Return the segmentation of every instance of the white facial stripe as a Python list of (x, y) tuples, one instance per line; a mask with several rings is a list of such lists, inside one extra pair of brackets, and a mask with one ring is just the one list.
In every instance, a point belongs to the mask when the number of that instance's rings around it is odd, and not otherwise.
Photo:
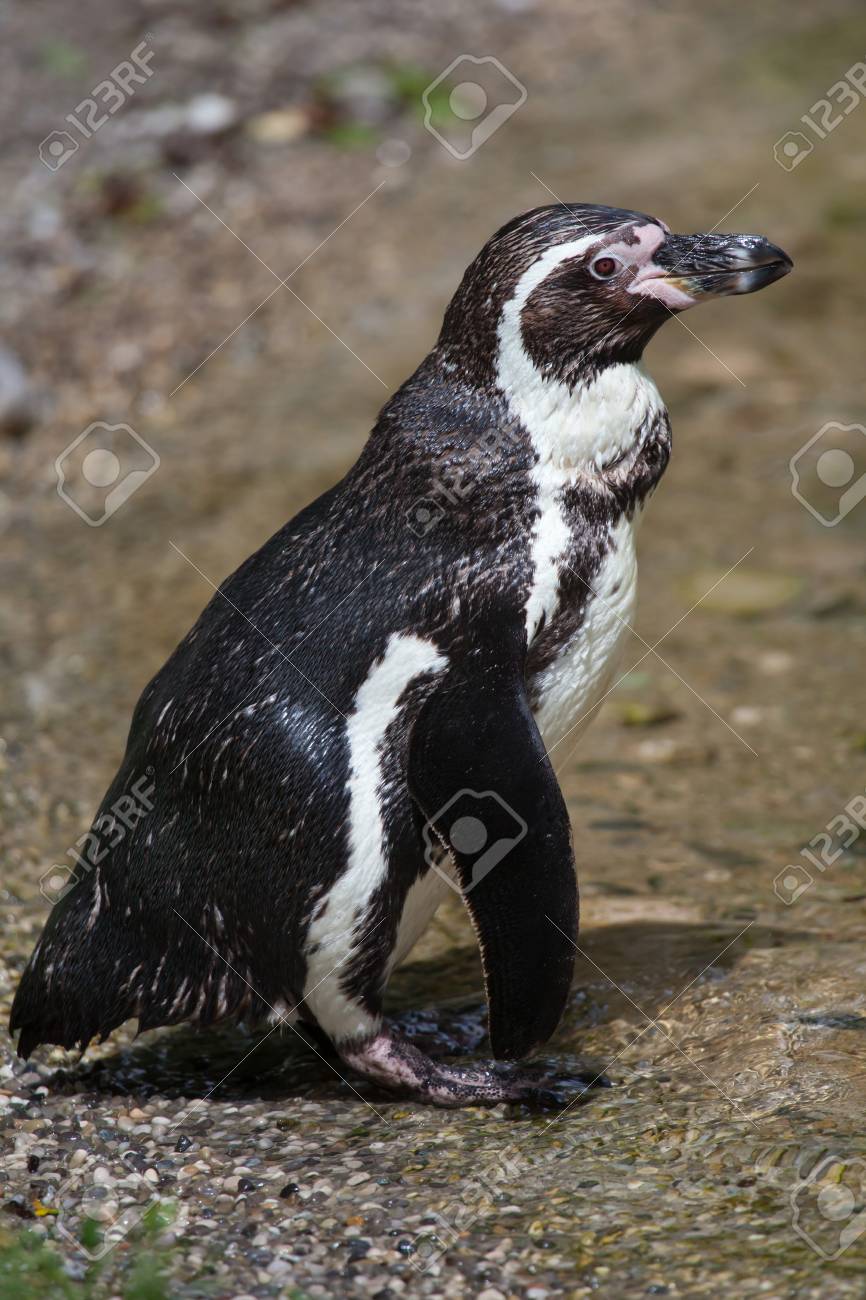
[[(633, 444), (638, 432), (652, 415), (665, 409), (654, 383), (634, 364), (614, 364), (601, 371), (592, 382), (573, 388), (542, 375), (523, 346), (521, 314), (530, 294), (560, 262), (581, 254), (599, 240), (595, 235), (548, 249), (522, 276), (511, 299), (504, 307), (498, 330), (497, 383), (506, 397), (511, 415), (519, 419), (527, 430), (538, 459), (531, 473), (539, 512), (531, 542), (532, 584), (525, 611), (527, 635), (530, 643), (544, 617), (549, 622), (558, 604), (560, 563), (570, 543), (570, 528), (562, 510), (562, 488), (582, 473), (596, 472)], [(625, 248), (640, 248), (649, 258), (663, 237), (657, 227), (638, 226), (640, 243)]]
[(448, 661), (432, 643), (414, 635), (392, 635), (382, 659), (374, 664), (358, 691), (354, 709), (347, 720), (350, 798), (347, 867), (330, 892), (323, 912), (312, 924), (307, 941), (308, 967), (304, 997), (323, 1030), (340, 1039), (374, 1032), (376, 1021), (344, 992), (341, 985), (345, 965), (355, 948), (354, 928), (364, 915), (387, 870), (380, 789), (382, 781), (382, 746), (386, 731), (398, 715), (401, 697), (412, 681), (421, 674), (444, 669)]
[(589, 248), (601, 240), (603, 236), (596, 234), (589, 234), (579, 239), (550, 247), (526, 270), (519, 280), (513, 298), (505, 305), (499, 334), (504, 326), (512, 330), (516, 328), (519, 339), (520, 333), (522, 312), (531, 293), (552, 271), (564, 261), (582, 255)]

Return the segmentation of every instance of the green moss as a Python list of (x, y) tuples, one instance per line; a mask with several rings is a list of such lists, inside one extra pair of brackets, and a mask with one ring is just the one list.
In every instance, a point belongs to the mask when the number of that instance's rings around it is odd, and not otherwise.
[[(17, 1234), (0, 1232), (0, 1300), (98, 1300), (107, 1294), (123, 1296), (123, 1300), (171, 1300), (168, 1265), (172, 1252), (155, 1245), (155, 1239), (173, 1219), (173, 1209), (157, 1203), (147, 1211), (131, 1244), (127, 1244), (123, 1280), (108, 1287), (101, 1279), (105, 1266), (112, 1257), (111, 1253), (87, 1263), (81, 1276), (73, 1277), (67, 1271), (62, 1256), (52, 1243), (28, 1228)], [(96, 1252), (101, 1242), (101, 1229), (94, 1220), (85, 1220), (80, 1231), (80, 1242), (85, 1251)]]
[(44, 41), (39, 48), (38, 55), (41, 66), (54, 76), (72, 79), (82, 78), (88, 63), (88, 57), (84, 51), (72, 43), (62, 38), (54, 38)]

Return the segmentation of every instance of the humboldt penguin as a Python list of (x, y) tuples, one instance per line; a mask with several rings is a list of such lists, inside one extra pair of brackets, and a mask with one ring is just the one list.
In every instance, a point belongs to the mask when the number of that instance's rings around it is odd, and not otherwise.
[[(189, 1020), (204, 1026), (229, 1018), (266, 1019), (325, 1037), (349, 1071), (443, 1106), (550, 1098), (557, 1081), (517, 1063), (553, 1034), (569, 996), (578, 926), (578, 896), (570, 821), (550, 758), (550, 749), (582, 727), (609, 688), (636, 606), (635, 528), (670, 456), (670, 427), (664, 403), (640, 363), (645, 346), (666, 320), (704, 300), (761, 289), (792, 269), (787, 255), (760, 235), (681, 234), (637, 211), (562, 202), (523, 213), (493, 235), (464, 273), (431, 353), (386, 403), (359, 458), (343, 479), (294, 518), (225, 580), (194, 626), (145, 689), (134, 711), (125, 755), (22, 976), (10, 1019), (25, 1058), (40, 1042), (81, 1047), (134, 1017), (142, 1030)], [(455, 1065), (430, 1058), (382, 1017), (385, 986), (451, 889), (463, 895), (482, 953), (492, 1059)]]

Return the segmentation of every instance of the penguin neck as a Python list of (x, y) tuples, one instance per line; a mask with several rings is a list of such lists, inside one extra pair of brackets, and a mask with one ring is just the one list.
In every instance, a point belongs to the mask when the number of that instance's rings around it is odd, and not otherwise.
[(564, 480), (606, 478), (610, 470), (619, 485), (655, 440), (669, 441), (667, 412), (658, 389), (639, 361), (614, 360), (591, 370), (585, 377), (569, 382), (542, 372), (519, 342), (515, 345), (501, 328), (490, 379), (482, 384), (466, 373), (455, 358), (437, 347), (397, 395), (400, 406), (408, 396), (442, 394), (435, 402), (458, 405), (470, 425), (490, 429), (508, 428), (510, 440), (523, 442), (535, 462), (556, 471)]
[(544, 374), (534, 363), (520, 343), (501, 330), (496, 371), (497, 385), (504, 397), (510, 414), (521, 422), (527, 432), (539, 461), (567, 473), (602, 475), (616, 465), (621, 470), (626, 463), (637, 459), (660, 419), (665, 417), (665, 406), (654, 383), (637, 361), (615, 361), (571, 383)]

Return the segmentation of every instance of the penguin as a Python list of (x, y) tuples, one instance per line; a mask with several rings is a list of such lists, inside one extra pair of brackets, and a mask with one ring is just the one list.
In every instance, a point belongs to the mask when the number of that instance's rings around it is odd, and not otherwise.
[[(577, 734), (610, 685), (636, 603), (635, 526), (669, 461), (671, 425), (659, 392), (640, 364), (644, 348), (665, 321), (704, 300), (762, 289), (792, 269), (788, 255), (759, 235), (674, 234), (664, 222), (637, 211), (562, 202), (521, 214), (496, 232), (464, 272), (432, 351), (385, 404), (358, 459), (345, 477), (283, 527), (222, 584), (193, 627), (145, 689), (133, 713), (125, 755), (19, 982), (9, 1024), (25, 1059), (41, 1042), (82, 1049), (130, 1018), (143, 1030), (184, 1022), (268, 1021), (325, 1038), (348, 1071), (428, 1103), (451, 1106), (545, 1099), (557, 1081), (519, 1062), (551, 1038), (570, 993), (578, 925), (578, 892), (571, 826), (549, 752), (567, 733)], [(425, 1055), (382, 1016), (383, 995), (390, 978), (451, 889), (462, 894), (481, 949), (492, 1059), (453, 1065)]]

